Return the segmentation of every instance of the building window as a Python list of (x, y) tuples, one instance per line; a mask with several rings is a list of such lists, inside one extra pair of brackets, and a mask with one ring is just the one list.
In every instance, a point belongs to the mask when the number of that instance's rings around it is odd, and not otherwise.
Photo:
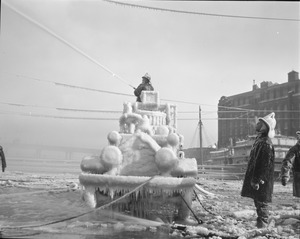
[(280, 90), (280, 95), (278, 96), (283, 97), (283, 92), (284, 94), (283, 89), (283, 87), (281, 87)]
[(284, 106), (284, 118), (287, 119), (288, 119), (289, 113), (287, 112), (288, 108), (286, 103)]
[(295, 87), (295, 91), (296, 93), (300, 93), (300, 85), (299, 83), (297, 87)]

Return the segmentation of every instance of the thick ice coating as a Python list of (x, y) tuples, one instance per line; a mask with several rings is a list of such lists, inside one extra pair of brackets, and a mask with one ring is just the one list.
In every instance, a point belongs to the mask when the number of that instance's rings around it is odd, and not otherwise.
[(180, 150), (183, 146), (183, 136), (177, 133), (177, 110), (176, 105), (166, 104), (160, 104), (158, 92), (152, 91), (144, 91), (141, 96), (142, 102), (131, 103), (126, 101), (123, 105), (123, 113), (119, 120), (119, 133), (115, 130), (108, 133), (107, 137), (108, 141), (108, 145), (103, 148), (100, 155), (86, 157), (82, 160), (81, 165), (82, 173), (79, 178), (84, 190), (84, 197), (87, 203), (92, 207), (98, 207), (102, 205), (106, 199), (119, 197), (129, 192), (141, 184), (150, 177), (156, 176), (145, 186), (135, 192), (135, 197), (130, 197), (114, 206), (113, 207), (121, 211), (129, 211), (134, 215), (143, 217), (154, 216), (154, 208), (159, 213), (159, 208), (164, 207), (170, 207), (171, 211), (177, 214), (171, 216), (184, 221), (189, 215), (189, 211), (187, 205), (191, 205), (192, 190), (196, 182), (195, 178), (197, 175), (197, 164), (195, 159), (184, 158), (184, 153)]

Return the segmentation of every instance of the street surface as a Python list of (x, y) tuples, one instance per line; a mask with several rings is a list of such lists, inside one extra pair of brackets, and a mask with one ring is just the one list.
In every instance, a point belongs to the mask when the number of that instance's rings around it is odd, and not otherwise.
[[(260, 237), (255, 230), (255, 222), (256, 218), (254, 205), (251, 199), (240, 197), (240, 191), (242, 184), (241, 180), (198, 179), (198, 186), (215, 195), (197, 192), (192, 205), (193, 213), (205, 223), (197, 225), (197, 221), (191, 212), (190, 221), (185, 230), (179, 227), (158, 227), (154, 222), (121, 215), (108, 210), (104, 211), (94, 211), (87, 207), (82, 200), (80, 187), (77, 174), (34, 174), (8, 171), (0, 175), (0, 230), (4, 238), (27, 235), (31, 238), (76, 238), (80, 239), (109, 238), (179, 238), (183, 236), (189, 238), (237, 238), (252, 232), (255, 236), (243, 238), (282, 238), (297, 239), (300, 232), (300, 199), (292, 196), (292, 186), (291, 182), (284, 188), (279, 182), (275, 183), (273, 198), (270, 211), (273, 225), (271, 230)], [(203, 228), (209, 231), (211, 236), (203, 237)], [(58, 221), (62, 222), (45, 225), (45, 224)], [(75, 217), (84, 213), (88, 213), (80, 217)], [(35, 225), (32, 227), (25, 227), (29, 225)]]

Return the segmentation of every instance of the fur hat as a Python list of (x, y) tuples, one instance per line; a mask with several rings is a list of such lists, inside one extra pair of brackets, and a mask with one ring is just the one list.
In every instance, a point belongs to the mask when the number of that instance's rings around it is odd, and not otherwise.
[(151, 76), (147, 73), (143, 76), (141, 77), (144, 78), (148, 80), (150, 83), (151, 79)]
[(260, 120), (261, 120), (266, 123), (269, 129), (268, 133), (268, 137), (270, 138), (274, 138), (275, 134), (275, 125), (276, 127), (275, 113), (273, 112), (268, 115), (262, 118), (257, 119)]

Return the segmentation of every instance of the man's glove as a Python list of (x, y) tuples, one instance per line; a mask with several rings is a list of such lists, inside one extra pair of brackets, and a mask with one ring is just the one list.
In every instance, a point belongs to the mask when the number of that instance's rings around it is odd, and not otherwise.
[(255, 183), (251, 181), (251, 185), (254, 190), (258, 190), (259, 188), (259, 184), (257, 183)]
[(287, 186), (286, 185), (289, 179), (287, 178), (289, 177), (282, 177), (281, 182), (283, 186)]

